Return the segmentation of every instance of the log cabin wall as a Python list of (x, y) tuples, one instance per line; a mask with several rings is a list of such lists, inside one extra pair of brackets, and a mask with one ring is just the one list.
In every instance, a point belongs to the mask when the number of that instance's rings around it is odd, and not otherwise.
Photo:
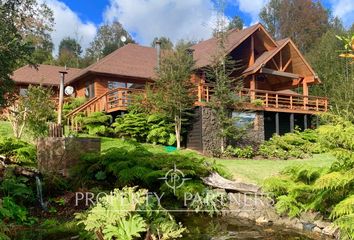
[(94, 85), (95, 91), (96, 96), (99, 96), (103, 94), (108, 91), (108, 80), (103, 77), (96, 77), (94, 81)]

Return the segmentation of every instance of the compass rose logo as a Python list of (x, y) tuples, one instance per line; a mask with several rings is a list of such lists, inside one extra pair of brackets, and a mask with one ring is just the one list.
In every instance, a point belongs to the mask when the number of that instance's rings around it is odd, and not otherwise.
[(170, 188), (173, 189), (174, 195), (176, 191), (176, 190), (182, 186), (183, 186), (184, 182), (188, 180), (190, 180), (190, 178), (185, 178), (185, 176), (183, 172), (181, 170), (177, 169), (175, 164), (174, 163), (174, 168), (168, 171), (164, 177), (158, 178), (165, 181), (166, 185)]

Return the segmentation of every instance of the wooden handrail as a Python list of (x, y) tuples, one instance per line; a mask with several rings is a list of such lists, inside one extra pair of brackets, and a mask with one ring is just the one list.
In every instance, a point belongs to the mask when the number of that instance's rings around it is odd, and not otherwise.
[[(245, 88), (243, 88), (236, 93), (241, 99), (245, 97), (244, 102), (251, 102), (251, 93), (253, 93), (255, 97), (254, 99), (257, 100), (257, 99), (262, 100), (265, 107), (270, 108), (280, 109), (314, 111), (328, 111), (328, 98), (324, 97), (320, 97), (308, 95), (304, 95), (287, 93), (283, 93), (274, 91), (262, 90), (252, 90)], [(213, 85), (209, 83), (210, 84), (199, 84), (197, 89), (199, 102), (209, 102), (213, 92)]]

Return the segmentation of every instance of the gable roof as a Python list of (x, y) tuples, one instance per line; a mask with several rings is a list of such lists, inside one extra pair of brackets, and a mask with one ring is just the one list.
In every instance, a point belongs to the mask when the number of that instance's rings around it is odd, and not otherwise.
[(90, 73), (107, 74), (126, 76), (139, 78), (152, 79), (155, 75), (155, 70), (157, 63), (157, 52), (155, 48), (142, 46), (135, 44), (130, 43), (113, 52), (95, 63), (82, 70), (70, 78), (67, 78), (66, 84), (70, 83)]
[[(238, 46), (256, 31), (261, 29), (267, 36), (274, 45), (277, 46), (277, 44), (270, 36), (261, 24), (258, 23), (250, 27), (241, 30), (235, 29), (231, 30), (227, 32), (227, 38), (225, 43), (226, 53), (229, 53)], [(199, 68), (204, 67), (211, 64), (212, 57), (216, 53), (218, 42), (217, 44), (217, 39), (218, 38), (214, 37), (196, 44), (190, 48), (194, 50), (193, 54), (196, 61), (196, 67)]]
[[(41, 64), (34, 66), (26, 65), (14, 71), (12, 77), (13, 81), (18, 84), (35, 84), (51, 86), (59, 86), (60, 75), (58, 71), (63, 71), (66, 69), (61, 66), (56, 66), (50, 65)], [(68, 68), (65, 70), (69, 73), (65, 77), (70, 77), (76, 74), (82, 70), (75, 68)]]
[[(290, 38), (286, 38), (281, 40), (277, 41), (277, 47), (269, 51), (262, 53), (262, 55), (257, 58), (254, 64), (250, 66), (245, 70), (244, 70), (243, 74), (246, 75), (252, 74), (258, 71), (265, 64), (269, 61), (286, 46), (289, 44), (294, 50), (298, 56), (299, 58), (304, 64), (310, 73), (314, 76), (316, 76), (315, 72), (296, 46)], [(321, 83), (320, 79), (316, 78), (315, 81), (317, 83)]]
[(278, 46), (275, 48), (271, 50), (263, 52), (255, 61), (253, 65), (249, 66), (248, 68), (243, 71), (243, 74), (248, 75), (246, 74), (251, 74), (256, 72), (261, 68), (263, 64), (267, 63), (272, 58), (284, 47), (285, 47), (289, 40), (290, 39), (283, 39), (279, 41), (277, 41)]

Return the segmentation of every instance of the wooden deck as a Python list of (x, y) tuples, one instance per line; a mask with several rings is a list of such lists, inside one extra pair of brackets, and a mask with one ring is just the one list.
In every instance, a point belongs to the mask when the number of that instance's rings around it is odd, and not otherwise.
[[(324, 97), (311, 96), (307, 96), (298, 94), (288, 94), (274, 91), (258, 90), (252, 90), (244, 88), (240, 90), (235, 90), (235, 95), (236, 99), (240, 101), (240, 105), (235, 107), (242, 108), (248, 110), (259, 110), (277, 112), (295, 113), (312, 114), (316, 114), (328, 111), (328, 99)], [(213, 86), (204, 84), (198, 86), (198, 101), (195, 103), (198, 105), (206, 105), (211, 99), (213, 95), (214, 91)]]
[[(310, 114), (315, 114), (328, 111), (328, 99), (323, 97), (307, 96), (296, 94), (286, 94), (272, 91), (258, 90), (242, 89), (235, 92), (235, 97), (240, 101), (240, 105), (235, 106), (235, 108), (241, 108), (247, 110), (259, 110), (277, 112), (297, 113)], [(144, 93), (143, 89), (120, 88), (116, 88), (101, 95), (93, 98), (71, 112), (67, 115), (68, 121), (74, 122), (74, 118), (79, 114), (89, 115), (90, 113), (97, 112), (104, 112), (109, 113), (117, 111), (126, 111), (129, 104), (132, 100), (133, 94), (140, 93)], [(204, 84), (196, 86), (196, 106), (204, 106), (211, 101), (214, 91), (212, 86)]]

